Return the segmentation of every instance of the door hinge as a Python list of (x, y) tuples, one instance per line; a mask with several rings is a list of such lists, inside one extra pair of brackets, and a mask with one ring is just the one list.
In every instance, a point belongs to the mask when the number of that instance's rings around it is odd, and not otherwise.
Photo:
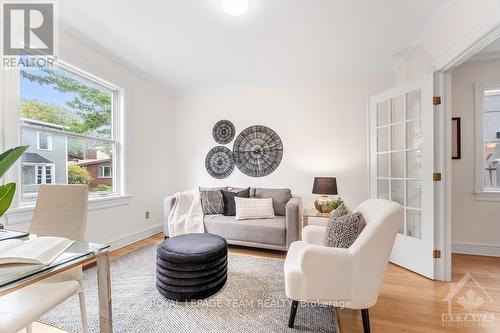
[(433, 105), (441, 105), (441, 97), (439, 96), (434, 96), (433, 99)]
[(442, 179), (442, 174), (440, 173), (433, 173), (433, 181), (441, 181)]
[(433, 253), (433, 257), (434, 259), (438, 259), (441, 258), (441, 251), (439, 250), (434, 250)]

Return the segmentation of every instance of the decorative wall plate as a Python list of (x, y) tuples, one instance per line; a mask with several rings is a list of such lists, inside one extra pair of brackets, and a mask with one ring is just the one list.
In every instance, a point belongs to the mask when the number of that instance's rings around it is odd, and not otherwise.
[(227, 120), (220, 120), (214, 125), (212, 133), (214, 138), (217, 143), (222, 144), (227, 144), (231, 142), (234, 138), (235, 134), (235, 128), (232, 122), (231, 122)]
[(222, 146), (216, 146), (210, 150), (206, 157), (205, 162), (205, 166), (208, 173), (215, 178), (220, 179), (227, 178), (233, 172), (234, 168), (234, 163), (233, 154), (229, 148)]
[(247, 175), (254, 177), (260, 177), (265, 176), (273, 172), (279, 165), (281, 161), (283, 153), (283, 145), (279, 136), (271, 129), (264, 126), (257, 125), (249, 127), (241, 132), (236, 139), (233, 146), (233, 150), (234, 162), (240, 171)]

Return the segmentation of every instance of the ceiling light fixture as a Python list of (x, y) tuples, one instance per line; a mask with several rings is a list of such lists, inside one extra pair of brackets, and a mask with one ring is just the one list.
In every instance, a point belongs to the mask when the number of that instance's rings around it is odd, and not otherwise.
[(248, 10), (249, 8), (249, 0), (220, 0), (220, 4), (221, 8), (227, 15), (234, 16), (241, 16), (245, 14)]

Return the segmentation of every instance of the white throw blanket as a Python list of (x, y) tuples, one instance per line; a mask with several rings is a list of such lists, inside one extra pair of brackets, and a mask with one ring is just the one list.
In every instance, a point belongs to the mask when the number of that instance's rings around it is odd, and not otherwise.
[(175, 202), (170, 212), (168, 226), (169, 233), (170, 237), (188, 233), (204, 233), (203, 213), (201, 203), (200, 193), (198, 189), (193, 189), (188, 191), (175, 194)]

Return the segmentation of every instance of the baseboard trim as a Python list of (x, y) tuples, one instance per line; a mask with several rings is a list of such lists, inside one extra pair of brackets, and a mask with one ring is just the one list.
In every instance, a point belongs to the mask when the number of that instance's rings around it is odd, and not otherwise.
[(500, 257), (500, 244), (485, 243), (463, 242), (454, 241), (452, 244), (452, 253), (465, 254), (474, 255), (491, 256)]
[(110, 245), (110, 250), (115, 250), (126, 246), (139, 241), (147, 238), (162, 232), (163, 228), (163, 224), (158, 224), (138, 231), (132, 232), (111, 240), (104, 242)]

